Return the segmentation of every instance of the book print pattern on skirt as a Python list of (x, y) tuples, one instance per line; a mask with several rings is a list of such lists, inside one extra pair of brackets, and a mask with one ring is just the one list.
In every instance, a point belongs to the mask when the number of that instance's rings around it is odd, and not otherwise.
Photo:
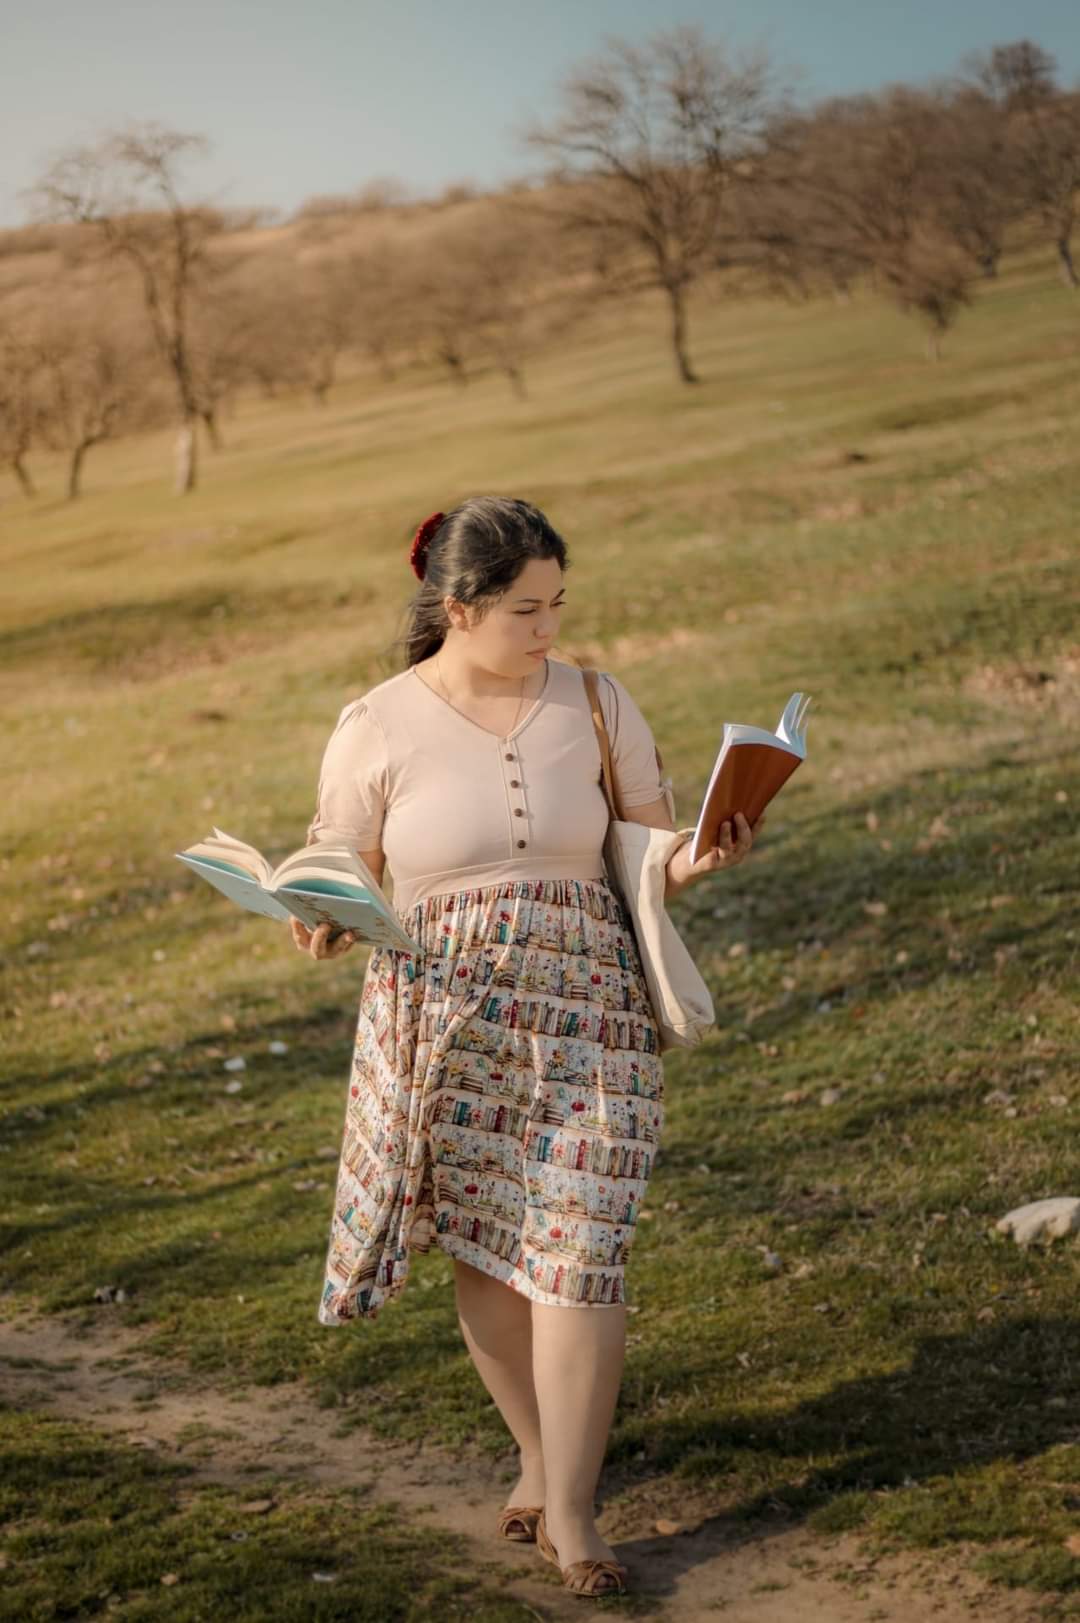
[(406, 1284), (411, 1252), (440, 1248), (538, 1301), (556, 1305), (611, 1305), (626, 1301), (624, 1273), (663, 1124), (663, 1077), (657, 1031), (635, 943), (622, 903), (605, 880), (519, 880), (431, 897), (418, 903), (401, 922), (425, 950), (418, 958), (384, 947), (373, 948), (362, 987), (319, 1318), (327, 1326), (375, 1316)]

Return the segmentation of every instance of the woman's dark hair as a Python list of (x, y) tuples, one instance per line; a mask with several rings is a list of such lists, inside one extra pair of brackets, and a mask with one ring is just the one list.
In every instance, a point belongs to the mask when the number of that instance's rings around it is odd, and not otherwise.
[(510, 587), (529, 558), (556, 559), (563, 571), (569, 566), (565, 542), (538, 508), (523, 500), (482, 496), (468, 498), (447, 514), (429, 542), (426, 553), (424, 578), (406, 612), (405, 630), (400, 642), (404, 648), (406, 668), (439, 651), (450, 626), (442, 603), (446, 595), (483, 612)]

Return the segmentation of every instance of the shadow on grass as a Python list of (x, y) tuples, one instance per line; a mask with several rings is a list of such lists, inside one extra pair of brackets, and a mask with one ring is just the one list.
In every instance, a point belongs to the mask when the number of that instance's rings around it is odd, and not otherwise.
[[(1080, 848), (1080, 772), (1055, 747), (1003, 759), (995, 747), (968, 769), (947, 773), (923, 771), (882, 794), (862, 796), (837, 810), (814, 812), (766, 839), (776, 849), (769, 863), (746, 863), (726, 878), (723, 893), (714, 885), (687, 900), (684, 931), (700, 956), (740, 941), (752, 951), (794, 956), (809, 946), (833, 952), (859, 947), (907, 951), (903, 971), (872, 967), (813, 996), (864, 1006), (942, 980), (969, 981), (998, 969), (1003, 956), (1022, 959), (1026, 966), (1065, 962), (1074, 951), (1065, 932), (1080, 925), (1080, 907), (1074, 879)], [(796, 1035), (814, 1012), (803, 994), (785, 998), (754, 1022), (758, 1036)], [(740, 1026), (748, 992), (744, 969), (728, 966), (714, 995), (721, 1032)], [(1033, 787), (1034, 776), (1046, 768), (1059, 768), (1056, 783), (1068, 785), (1064, 802)], [(938, 817), (947, 825), (937, 836), (927, 833)], [(878, 839), (888, 834), (894, 849), (882, 850)], [(960, 957), (944, 958), (949, 944), (959, 948)], [(715, 923), (716, 902), (721, 901), (722, 925)], [(866, 826), (870, 815), (877, 820), (873, 837)]]
[[(654, 1415), (622, 1426), (607, 1472), (613, 1489), (636, 1477), (625, 1462), (645, 1448), (650, 1470), (669, 1471), (689, 1481), (708, 1480), (729, 1500), (730, 1510), (706, 1520), (702, 1528), (735, 1541), (771, 1536), (811, 1517), (827, 1531), (873, 1525), (876, 1512), (906, 1492), (903, 1511), (890, 1513), (888, 1531), (897, 1544), (1046, 1538), (1060, 1543), (1080, 1496), (1080, 1434), (1075, 1423), (1080, 1401), (1080, 1317), (1023, 1315), (973, 1332), (921, 1336), (908, 1363), (896, 1370), (847, 1380), (780, 1412), (669, 1419)], [(1064, 1444), (1069, 1452), (1041, 1478), (1010, 1470)], [(673, 1540), (677, 1572), (697, 1565), (693, 1544)], [(1047, 1512), (1045, 1488), (1056, 1489), (1057, 1526), (1039, 1527)], [(1052, 1587), (1080, 1587), (1080, 1559), (1067, 1574)], [(1003, 1494), (1000, 1475), (988, 1466), (1009, 1469), (1011, 1491)], [(755, 1493), (740, 1488), (747, 1479), (768, 1484)], [(1026, 1489), (1043, 1500), (1034, 1514)], [(620, 1546), (620, 1554), (633, 1553), (632, 1543)]]
[[(1041, 1318), (1028, 1314), (972, 1332), (923, 1335), (915, 1345), (911, 1361), (899, 1369), (842, 1382), (782, 1413), (686, 1421), (649, 1416), (649, 1464), (690, 1476), (708, 1474), (728, 1456), (745, 1452), (773, 1462), (844, 1456), (834, 1464), (800, 1469), (798, 1479), (771, 1486), (766, 1493), (741, 1500), (736, 1513), (755, 1518), (771, 1505), (802, 1513), (842, 1490), (893, 1486), (1001, 1459), (1020, 1460), (1062, 1442), (1077, 1442), (1075, 1401), (1080, 1394), (1080, 1317)], [(1048, 1397), (1067, 1399), (1062, 1408), (1047, 1407)]]
[(164, 672), (206, 661), (223, 665), (236, 656), (238, 636), (251, 648), (264, 647), (303, 618), (334, 621), (335, 615), (346, 620), (374, 600), (374, 590), (364, 585), (302, 585), (279, 583), (272, 588), (198, 586), (157, 598), (134, 599), (71, 611), (0, 632), (0, 667), (25, 668), (36, 661), (47, 661), (52, 674), (61, 669), (101, 676), (151, 679)]

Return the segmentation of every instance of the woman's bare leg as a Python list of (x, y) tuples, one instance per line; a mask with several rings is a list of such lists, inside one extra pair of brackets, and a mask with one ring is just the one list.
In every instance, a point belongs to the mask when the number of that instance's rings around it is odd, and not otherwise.
[(532, 1302), (511, 1287), (454, 1258), (456, 1296), (459, 1322), (468, 1349), (483, 1383), (494, 1400), (520, 1451), (520, 1476), (504, 1502), (508, 1505), (541, 1506), (545, 1501), (545, 1477), (538, 1406), (533, 1383)]
[(616, 1406), (625, 1355), (626, 1306), (550, 1306), (533, 1301), (532, 1306), (533, 1338), (533, 1376), (539, 1409), (546, 1482), (545, 1523), (563, 1567), (579, 1559), (613, 1559), (612, 1549), (598, 1534), (594, 1520), (595, 1491)]

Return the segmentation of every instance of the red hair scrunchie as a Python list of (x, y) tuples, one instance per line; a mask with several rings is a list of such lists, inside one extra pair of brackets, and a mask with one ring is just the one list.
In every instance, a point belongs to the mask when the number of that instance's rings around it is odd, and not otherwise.
[(418, 580), (423, 580), (426, 572), (426, 552), (433, 537), (446, 515), (440, 511), (428, 517), (418, 528), (411, 545), (409, 562), (412, 569)]

